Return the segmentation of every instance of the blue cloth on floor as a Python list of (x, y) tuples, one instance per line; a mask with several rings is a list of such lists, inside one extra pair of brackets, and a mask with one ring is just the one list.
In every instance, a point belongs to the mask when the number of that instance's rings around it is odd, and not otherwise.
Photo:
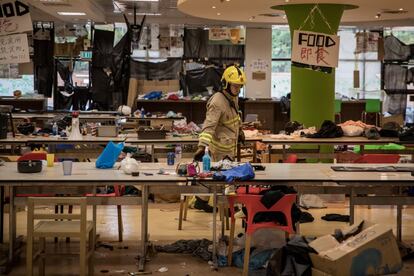
[[(264, 250), (256, 254), (251, 253), (249, 263), (249, 270), (257, 270), (263, 268), (266, 264), (269, 259), (275, 251), (275, 249), (267, 249), (269, 250)], [(243, 249), (232, 253), (232, 257), (233, 265), (240, 268), (243, 268), (244, 262), (244, 257), (245, 249)]]
[(103, 169), (105, 169), (112, 168), (115, 163), (117, 160), (124, 146), (124, 143), (120, 143), (116, 144), (111, 141), (106, 145), (106, 146), (103, 151), (97, 159), (96, 162), (96, 168)]
[(162, 96), (162, 91), (153, 91), (148, 93), (142, 98), (149, 100), (157, 100), (161, 98)]
[(255, 175), (253, 168), (250, 163), (246, 163), (244, 164), (226, 171), (224, 171), (218, 172), (213, 175), (213, 180), (226, 181), (227, 183), (231, 183), (237, 180), (238, 181), (245, 181), (249, 180), (254, 179)]

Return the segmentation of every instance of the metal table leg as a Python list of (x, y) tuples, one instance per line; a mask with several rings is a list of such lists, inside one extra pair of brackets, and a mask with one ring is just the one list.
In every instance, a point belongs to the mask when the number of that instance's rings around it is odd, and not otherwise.
[(355, 214), (355, 206), (354, 202), (355, 192), (354, 188), (351, 188), (349, 201), (350, 215), (350, 225), (354, 224)]
[(213, 240), (212, 256), (214, 268), (216, 269), (218, 268), (217, 251), (217, 189), (216, 185), (213, 185), (213, 233), (212, 242)]
[(3, 243), (4, 241), (3, 234), (4, 236), (4, 186), (1, 186), (0, 189), (0, 243)]
[(401, 242), (402, 240), (402, 205), (398, 204), (397, 207), (397, 240)]
[(14, 257), (14, 245), (16, 238), (16, 220), (15, 216), (14, 195), (14, 187), (10, 185), (9, 192), (9, 198), (10, 196), (9, 202), (10, 200), (9, 207), (9, 260), (10, 264), (13, 261)]
[(145, 183), (141, 186), (142, 188), (142, 194), (141, 215), (141, 244), (140, 257), (138, 267), (139, 271), (144, 271), (145, 269), (146, 256), (147, 252), (148, 234), (148, 187)]

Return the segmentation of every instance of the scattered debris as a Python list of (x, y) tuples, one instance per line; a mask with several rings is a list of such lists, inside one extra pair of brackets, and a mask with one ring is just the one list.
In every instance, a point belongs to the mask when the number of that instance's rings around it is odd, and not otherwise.
[(160, 267), (162, 268), (158, 269), (158, 272), (162, 272), (161, 273), (169, 271), (168, 270), (168, 268), (166, 267)]

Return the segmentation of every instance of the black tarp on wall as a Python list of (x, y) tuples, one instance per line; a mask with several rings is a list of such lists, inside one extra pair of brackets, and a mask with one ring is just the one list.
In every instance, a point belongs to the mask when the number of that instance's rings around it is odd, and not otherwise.
[(46, 97), (51, 97), (53, 89), (54, 55), (54, 27), (45, 29), (39, 27), (35, 25), (33, 31), (35, 33), (39, 31), (49, 32), (49, 40), (42, 40), (36, 39), (36, 36), (34, 36), (33, 44), (34, 50), (33, 62), (34, 64), (34, 89), (38, 91), (38, 93), (43, 95)]

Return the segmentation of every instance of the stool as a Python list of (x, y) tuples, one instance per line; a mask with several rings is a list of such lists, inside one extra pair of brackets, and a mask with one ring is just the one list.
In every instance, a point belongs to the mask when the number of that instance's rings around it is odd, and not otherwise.
[(366, 99), (365, 102), (365, 110), (362, 112), (361, 119), (365, 124), (367, 120), (367, 114), (375, 114), (375, 122), (376, 126), (380, 126), (381, 124), (381, 101), (378, 99)]
[[(263, 196), (255, 194), (241, 194), (228, 197), (231, 216), (231, 222), (228, 253), (228, 263), (230, 267), (232, 262), (233, 244), (235, 228), (234, 203), (242, 203), (247, 208), (247, 218), (246, 223), (247, 227), (246, 231), (245, 250), (243, 270), (243, 276), (248, 276), (249, 266), (250, 250), (251, 238), (254, 232), (260, 229), (267, 228), (279, 229), (289, 234), (293, 234), (294, 232), (293, 224), (291, 216), (291, 210), (293, 205), (296, 201), (296, 194), (286, 194), (270, 208), (268, 210), (260, 201)], [(286, 219), (286, 225), (280, 225), (274, 222), (265, 222), (253, 223), (255, 215), (264, 212), (279, 212), (283, 213)]]
[[(80, 261), (79, 268), (79, 276), (93, 275), (94, 266), (93, 265), (94, 241), (93, 232), (94, 234), (94, 223), (91, 221), (87, 221), (87, 202), (85, 197), (28, 197), (27, 231), (26, 270), (26, 276), (33, 276), (33, 262), (40, 256), (39, 275), (45, 275), (46, 243), (46, 238), (51, 237), (76, 237), (80, 239), (80, 244), (79, 257)], [(35, 213), (35, 205), (50, 205), (52, 204), (57, 205), (80, 205), (80, 214), (41, 214)], [(40, 249), (34, 254), (34, 238), (39, 238)], [(55, 252), (48, 256), (57, 256)], [(34, 220), (41, 220), (35, 225)], [(88, 260), (88, 274), (86, 270)]]
[[(334, 109), (335, 123), (342, 123), (341, 115), (341, 111), (342, 101), (339, 99), (335, 99), (334, 104)], [(338, 116), (338, 122), (336, 119)]]
[[(188, 203), (189, 196), (211, 196), (214, 194), (210, 193), (182, 193), (180, 196), (180, 204), (179, 217), (178, 230), (182, 230), (182, 221), (186, 221), (189, 202)], [(229, 215), (225, 207), (226, 203), (222, 200), (220, 201), (223, 201), (218, 203), (218, 210), (220, 218), (220, 219), (223, 223), (225, 217), (226, 220), (226, 230), (229, 230)], [(218, 193), (218, 197), (219, 199), (223, 199), (223, 194)]]

